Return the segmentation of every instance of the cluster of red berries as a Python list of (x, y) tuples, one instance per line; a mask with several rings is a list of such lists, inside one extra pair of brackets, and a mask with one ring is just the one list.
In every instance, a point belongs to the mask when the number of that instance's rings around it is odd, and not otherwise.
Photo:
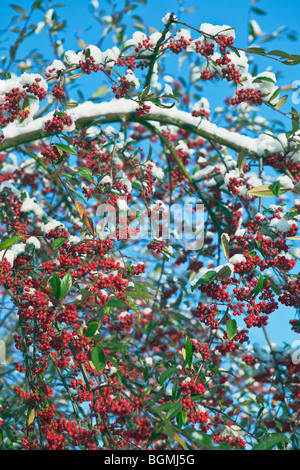
[(66, 94), (63, 89), (63, 87), (59, 86), (60, 85), (56, 83), (52, 91), (53, 96), (58, 100), (64, 100), (66, 98)]
[(143, 117), (145, 114), (150, 112), (151, 108), (151, 106), (149, 105), (147, 105), (143, 102), (141, 102), (141, 106), (136, 109), (136, 117)]
[(171, 51), (176, 54), (180, 54), (183, 50), (186, 50), (189, 45), (190, 45), (192, 41), (191, 37), (188, 41), (183, 35), (180, 38), (175, 41), (172, 38), (170, 41), (168, 46)]
[(220, 51), (221, 53), (225, 53), (227, 47), (232, 45), (234, 42), (234, 37), (232, 36), (226, 37), (225, 35), (219, 34), (217, 38), (216, 37), (216, 41), (219, 45)]
[(258, 105), (262, 104), (262, 98), (260, 90), (256, 91), (253, 90), (255, 89), (246, 89), (242, 88), (242, 89), (236, 91), (236, 98), (232, 98), (231, 103), (233, 105), (240, 104), (238, 103), (245, 102), (258, 106)]
[(54, 133), (58, 133), (63, 131), (65, 127), (70, 127), (72, 126), (72, 122), (71, 118), (67, 113), (63, 112), (55, 112), (51, 121), (50, 119), (46, 121), (44, 125), (45, 131), (49, 134)]

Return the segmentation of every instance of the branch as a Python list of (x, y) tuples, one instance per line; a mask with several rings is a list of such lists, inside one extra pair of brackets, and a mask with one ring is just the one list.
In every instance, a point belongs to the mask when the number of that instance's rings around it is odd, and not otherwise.
[[(76, 108), (72, 110), (71, 116), (76, 122), (76, 128), (80, 129), (96, 123), (102, 124), (116, 122), (138, 122), (142, 124), (148, 121), (157, 122), (178, 127), (194, 133), (206, 139), (217, 143), (232, 149), (238, 152), (245, 149), (249, 152), (256, 154), (258, 150), (258, 145), (261, 143), (260, 138), (253, 138), (230, 131), (206, 120), (194, 117), (189, 113), (184, 111), (178, 110), (175, 106), (171, 108), (165, 108), (159, 107), (151, 103), (151, 111), (142, 117), (136, 117), (136, 110), (139, 104), (131, 100), (122, 98), (100, 103), (86, 102), (77, 106)], [(53, 111), (45, 116), (32, 121), (26, 126), (17, 126), (13, 123), (3, 128), (4, 138), (0, 144), (0, 151), (15, 148), (26, 143), (45, 138), (50, 136), (44, 129), (44, 125), (45, 121), (53, 118)], [(270, 136), (270, 141), (274, 146), (274, 140)], [(261, 147), (259, 152), (262, 153)]]

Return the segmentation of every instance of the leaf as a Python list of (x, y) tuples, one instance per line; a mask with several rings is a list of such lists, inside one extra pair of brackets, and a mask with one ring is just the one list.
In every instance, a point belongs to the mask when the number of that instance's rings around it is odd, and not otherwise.
[(265, 50), (264, 48), (254, 47), (250, 47), (246, 49), (246, 52), (252, 53), (256, 54), (254, 53), (261, 54), (265, 54)]
[(65, 298), (71, 289), (73, 280), (71, 275), (69, 272), (65, 274), (61, 282), (60, 291), (60, 296), (61, 298)]
[(75, 206), (79, 214), (80, 218), (81, 219), (82, 219), (85, 213), (85, 206), (81, 203), (79, 201), (75, 200)]
[(174, 367), (170, 369), (168, 369), (163, 372), (159, 379), (159, 384), (162, 385), (171, 377), (176, 370), (176, 368)]
[(299, 236), (287, 237), (285, 237), (289, 240), (300, 240), (300, 236), (298, 235)]
[(106, 88), (106, 84), (102, 85), (98, 88), (98, 89), (92, 96), (93, 99), (97, 98), (99, 96), (104, 96), (109, 93), (108, 89), (106, 93), (105, 92)]
[(94, 321), (89, 323), (88, 322), (87, 328), (85, 334), (85, 336), (90, 337), (94, 336), (99, 327), (99, 326), (98, 322)]
[(268, 51), (268, 55), (273, 55), (278, 56), (282, 58), (289, 58), (290, 56), (289, 54), (283, 51), (279, 50), (273, 50), (269, 52)]
[(86, 44), (82, 39), (78, 38), (77, 41), (80, 47), (82, 47), (82, 49), (84, 49), (88, 46)]
[(10, 3), (10, 7), (14, 9), (16, 11), (20, 13), (27, 19), (28, 19), (28, 15), (25, 10), (21, 7), (17, 5), (11, 4)]
[(233, 339), (236, 333), (237, 329), (237, 325), (236, 320), (230, 319), (228, 319), (226, 325), (227, 336), (229, 341)]
[(257, 283), (257, 284), (253, 292), (253, 296), (255, 297), (260, 293), (264, 286), (264, 279), (260, 272), (259, 275), (259, 277)]
[(215, 271), (211, 270), (209, 270), (197, 281), (195, 285), (191, 286), (191, 288), (192, 292), (194, 288), (200, 284), (201, 285), (207, 284), (208, 283), (215, 279), (215, 278), (217, 275), (217, 273)]
[(261, 15), (266, 15), (266, 12), (265, 11), (260, 9), (256, 7), (253, 7), (251, 8), (254, 13)]
[(229, 248), (228, 235), (224, 233), (221, 236), (221, 242), (224, 254), (227, 260), (229, 260)]
[(127, 296), (127, 301), (131, 309), (136, 313), (139, 320), (141, 319), (141, 312), (138, 306), (135, 301), (131, 298), (130, 297), (128, 298)]
[(275, 82), (274, 80), (269, 77), (261, 76), (262, 77), (258, 77), (253, 80), (254, 83), (259, 82), (263, 82), (265, 81), (270, 82), (274, 84)]
[(130, 296), (129, 297), (146, 299), (155, 299), (155, 296), (146, 291), (147, 292), (141, 290), (137, 291), (126, 291), (123, 293), (127, 296), (126, 297)]
[(185, 361), (189, 368), (190, 367), (191, 367), (192, 362), (193, 350), (192, 343), (189, 337), (187, 335), (186, 337), (185, 354)]
[(176, 416), (181, 412), (183, 404), (181, 403), (173, 403), (168, 412), (166, 416), (167, 421), (168, 420), (170, 420), (175, 416)]
[(196, 444), (198, 449), (200, 447), (210, 449), (212, 446), (212, 442), (210, 438), (207, 434), (203, 432), (197, 431), (193, 428), (188, 427), (181, 431), (180, 431), (182, 435), (186, 436), (191, 442)]
[(277, 103), (275, 106), (275, 109), (279, 109), (282, 105), (283, 106), (286, 101), (287, 101), (288, 95), (284, 95)]
[(65, 107), (70, 109), (74, 108), (78, 106), (78, 102), (68, 102), (70, 103), (65, 103), (64, 105)]
[(53, 295), (54, 295), (56, 299), (59, 299), (60, 295), (60, 288), (61, 282), (59, 277), (57, 273), (54, 273), (52, 277), (49, 282), (52, 288)]
[(2, 251), (13, 245), (24, 238), (23, 236), (15, 236), (3, 241), (0, 245), (0, 251)]
[(102, 372), (104, 370), (106, 363), (105, 353), (104, 353), (103, 349), (97, 346), (95, 346), (92, 350), (91, 354), (91, 358), (93, 363), (95, 367), (98, 372)]
[(118, 308), (123, 309), (121, 308), (126, 308), (127, 306), (126, 302), (125, 302), (121, 299), (114, 298), (110, 298), (105, 304), (105, 306), (109, 306), (111, 307)]
[(57, 143), (56, 145), (55, 143), (56, 148), (57, 148), (66, 153), (73, 155), (77, 155), (77, 153), (75, 149), (71, 147), (64, 144)]
[(284, 434), (274, 433), (273, 433), (259, 442), (252, 450), (269, 450), (280, 443), (287, 440), (286, 436)]
[(83, 215), (83, 219), (88, 230), (91, 234), (94, 238), (96, 234), (96, 230), (93, 221), (90, 217), (85, 214)]
[(55, 239), (52, 245), (52, 249), (54, 250), (60, 247), (67, 239), (66, 237), (62, 237)]
[(36, 409), (32, 408), (27, 417), (27, 425), (30, 426), (33, 422), (35, 418), (36, 414), (35, 415), (35, 410)]
[(246, 162), (246, 157), (248, 153), (249, 152), (245, 149), (244, 149), (240, 151), (238, 155), (237, 164), (239, 172), (241, 172)]
[[(274, 197), (274, 193), (270, 187), (271, 185), (262, 185), (251, 189), (247, 192), (250, 194), (257, 197)], [(281, 188), (279, 193), (280, 195), (290, 190), (288, 189)]]
[(217, 275), (217, 279), (227, 279), (231, 277), (232, 275), (232, 269), (228, 266), (224, 265), (218, 272)]
[(276, 182), (270, 185), (270, 187), (269, 187), (272, 191), (275, 196), (279, 196), (280, 192), (280, 188), (281, 186), (279, 181)]
[(146, 30), (145, 26), (140, 23), (133, 23), (132, 26), (137, 29), (140, 30), (144, 31)]

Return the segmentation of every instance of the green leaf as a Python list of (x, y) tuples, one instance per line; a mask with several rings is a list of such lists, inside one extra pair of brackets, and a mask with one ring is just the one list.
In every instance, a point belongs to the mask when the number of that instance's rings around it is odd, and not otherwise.
[(274, 433), (273, 433), (259, 442), (252, 450), (269, 450), (271, 449), (280, 443), (281, 443), (287, 440), (286, 436), (284, 434)]
[(193, 428), (188, 427), (181, 431), (179, 432), (185, 436), (193, 443), (197, 445), (197, 447), (209, 449), (212, 447), (212, 442), (210, 438), (207, 434), (203, 432), (197, 431)]
[(121, 308), (126, 308), (127, 306), (126, 302), (125, 302), (121, 299), (114, 298), (110, 298), (105, 304), (105, 306), (114, 307), (114, 308), (118, 308), (123, 309)]
[(133, 273), (132, 268), (130, 264), (126, 262), (125, 264), (126, 264), (127, 269), (130, 274), (132, 274)]
[(146, 291), (138, 290), (140, 291), (136, 291), (132, 290), (134, 291), (126, 291), (123, 293), (127, 296), (126, 297), (140, 298), (145, 299), (155, 299), (155, 296)]
[(105, 353), (104, 353), (103, 349), (97, 346), (95, 346), (92, 351), (91, 356), (92, 361), (94, 365), (98, 372), (102, 372), (104, 370), (106, 363)]
[[(271, 188), (272, 185), (260, 185), (262, 186), (258, 186), (249, 190), (248, 193), (256, 197), (274, 197), (274, 193)], [(280, 195), (290, 190), (288, 189), (281, 188), (279, 191), (279, 195)]]
[(15, 236), (3, 241), (0, 245), (0, 251), (2, 251), (8, 248), (24, 238), (23, 236)]
[(70, 273), (66, 273), (63, 278), (61, 282), (60, 292), (60, 296), (61, 298), (65, 298), (69, 292), (72, 286), (72, 277)]
[(11, 4), (10, 3), (10, 7), (14, 9), (16, 11), (20, 13), (27, 19), (28, 19), (28, 16), (25, 10), (21, 7), (17, 5)]
[(217, 273), (215, 271), (211, 270), (209, 270), (197, 281), (195, 285), (191, 286), (191, 288), (192, 292), (194, 288), (199, 285), (203, 285), (208, 283), (215, 279), (215, 278), (217, 275)]
[(143, 397), (149, 395), (149, 394), (152, 390), (152, 386), (151, 385), (147, 385), (149, 386), (144, 387), (144, 391), (141, 395), (141, 397)]
[(229, 341), (233, 339), (236, 333), (237, 329), (237, 325), (236, 320), (230, 319), (228, 319), (226, 323), (226, 327), (227, 335)]
[(281, 186), (279, 181), (277, 182), (276, 182), (270, 185), (269, 187), (274, 195), (277, 196), (279, 196), (280, 192), (280, 188)]
[(64, 144), (56, 143), (55, 146), (59, 149), (65, 153), (67, 153), (73, 155), (77, 155), (77, 154), (76, 150), (71, 147)]
[(57, 273), (54, 273), (52, 277), (49, 282), (52, 288), (53, 295), (54, 295), (56, 299), (59, 299), (60, 295), (60, 288), (61, 282), (59, 277)]
[(168, 420), (170, 420), (175, 416), (176, 416), (181, 412), (183, 404), (181, 403), (174, 403), (170, 408), (166, 416), (167, 421)]
[(231, 277), (232, 275), (232, 269), (228, 266), (224, 265), (218, 272), (217, 275), (217, 279), (227, 279)]
[(86, 337), (91, 337), (95, 334), (99, 327), (99, 326), (98, 322), (94, 321), (89, 323), (88, 322), (87, 328), (85, 334)]
[(265, 54), (265, 50), (264, 48), (256, 47), (250, 47), (246, 49), (246, 52), (252, 53), (256, 54), (254, 53), (261, 54)]
[(142, 318), (141, 317), (141, 312), (137, 304), (136, 303), (132, 298), (128, 297), (127, 296), (127, 301), (130, 307), (137, 315), (138, 319)]
[(52, 245), (52, 249), (54, 250), (60, 247), (67, 239), (66, 237), (62, 237), (55, 239)]
[(253, 7), (251, 8), (254, 13), (261, 15), (266, 15), (266, 12), (265, 11), (260, 9), (256, 7)]
[(275, 83), (275, 81), (269, 77), (261, 76), (256, 78), (252, 81), (255, 83), (258, 82), (262, 82), (266, 81), (268, 82)]
[(260, 293), (264, 286), (264, 279), (260, 272), (259, 274), (259, 278), (256, 286), (253, 292), (253, 296), (255, 297)]
[(192, 362), (193, 350), (192, 343), (189, 337), (187, 335), (186, 338), (186, 343), (185, 348), (186, 354), (185, 361), (189, 368), (190, 367), (191, 367)]
[(240, 151), (238, 155), (237, 164), (239, 172), (241, 172), (246, 162), (246, 157), (248, 153), (247, 149), (244, 149)]
[(77, 172), (77, 174), (79, 174), (85, 178), (90, 182), (94, 182), (93, 174), (91, 170), (89, 168), (83, 167), (84, 168), (80, 168)]
[(163, 385), (173, 374), (176, 370), (175, 366), (174, 368), (169, 369), (163, 372), (161, 376), (160, 377), (159, 381), (160, 385)]

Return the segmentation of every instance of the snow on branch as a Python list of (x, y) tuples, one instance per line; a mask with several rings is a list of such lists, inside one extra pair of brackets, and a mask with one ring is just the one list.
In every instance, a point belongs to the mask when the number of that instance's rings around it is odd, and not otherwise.
[[(154, 121), (186, 128), (198, 135), (213, 141), (237, 151), (245, 149), (250, 152), (262, 154), (267, 146), (266, 144), (279, 145), (277, 141), (269, 137), (265, 136), (258, 138), (253, 138), (233, 132), (209, 122), (207, 120), (192, 116), (190, 113), (177, 109), (175, 106), (171, 109), (161, 108), (151, 103), (151, 108), (149, 113), (147, 113), (147, 117), (137, 118), (136, 111), (139, 105), (135, 102), (124, 98), (100, 103), (86, 102), (77, 106), (71, 113), (71, 120), (75, 122), (78, 129), (84, 127), (89, 123), (98, 120), (102, 122), (135, 121)], [(48, 135), (44, 128), (45, 122), (53, 117), (52, 111), (45, 116), (34, 120), (28, 123), (26, 127), (18, 126), (12, 123), (3, 128), (4, 138), (0, 145), (0, 151), (35, 140), (45, 137)]]

